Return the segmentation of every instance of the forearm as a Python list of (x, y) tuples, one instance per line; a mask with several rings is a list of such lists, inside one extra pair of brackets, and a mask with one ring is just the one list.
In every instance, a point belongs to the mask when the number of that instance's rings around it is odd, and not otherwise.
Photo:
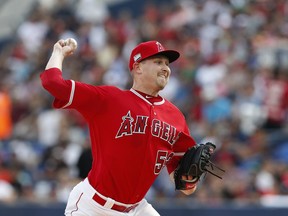
[(68, 43), (68, 42), (61, 39), (56, 43), (54, 44), (53, 51), (46, 65), (45, 70), (44, 72), (40, 74), (41, 82), (42, 82), (42, 86), (56, 98), (60, 100), (67, 100), (67, 98), (69, 98), (71, 90), (71, 81), (69, 80), (64, 80), (62, 76), (62, 65), (65, 57), (72, 55), (76, 48), (75, 45)]
[(52, 68), (57, 68), (61, 70), (62, 72), (62, 66), (64, 58), (63, 54), (61, 54), (63, 53), (57, 50), (54, 50), (52, 53), (50, 58), (46, 65), (45, 70)]

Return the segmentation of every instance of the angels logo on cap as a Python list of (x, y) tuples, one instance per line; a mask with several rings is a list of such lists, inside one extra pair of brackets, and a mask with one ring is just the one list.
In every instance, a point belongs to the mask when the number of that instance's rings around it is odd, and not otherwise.
[(136, 54), (133, 58), (134, 58), (134, 62), (135, 62), (140, 59), (141, 59), (141, 53)]
[(165, 56), (169, 59), (169, 63), (170, 63), (178, 59), (180, 55), (181, 54), (177, 51), (173, 50), (166, 50), (162, 44), (160, 42), (156, 41), (147, 41), (149, 42), (144, 42), (137, 45), (132, 51), (130, 57), (129, 66), (130, 72), (133, 68), (133, 66), (135, 62), (139, 62), (149, 57), (160, 54)]
[(157, 41), (156, 43), (158, 47), (158, 51), (161, 52), (159, 51), (164, 51), (164, 49), (162, 45), (162, 44)]

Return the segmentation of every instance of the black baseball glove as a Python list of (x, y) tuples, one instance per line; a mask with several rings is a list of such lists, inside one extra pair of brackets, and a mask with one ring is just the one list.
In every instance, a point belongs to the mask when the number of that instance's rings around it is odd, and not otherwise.
[(215, 167), (224, 172), (224, 170), (218, 167), (210, 161), (212, 155), (217, 147), (213, 144), (209, 142), (205, 144), (199, 144), (189, 148), (181, 159), (178, 166), (175, 171), (174, 174), (175, 186), (176, 190), (186, 190), (190, 189), (194, 187), (196, 183), (204, 173), (208, 172), (220, 178), (223, 178), (213, 172), (214, 168)]

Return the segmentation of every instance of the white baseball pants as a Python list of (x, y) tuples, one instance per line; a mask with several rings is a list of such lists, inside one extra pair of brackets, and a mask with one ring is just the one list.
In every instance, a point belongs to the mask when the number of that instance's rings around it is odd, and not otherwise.
[(140, 201), (139, 205), (127, 213), (125, 212), (121, 212), (111, 209), (115, 201), (111, 199), (107, 198), (106, 202), (105, 207), (99, 204), (93, 199), (94, 194), (95, 196), (96, 191), (89, 183), (87, 177), (85, 180), (77, 184), (70, 193), (65, 211), (65, 216), (145, 216), (160, 216), (158, 212), (144, 199)]

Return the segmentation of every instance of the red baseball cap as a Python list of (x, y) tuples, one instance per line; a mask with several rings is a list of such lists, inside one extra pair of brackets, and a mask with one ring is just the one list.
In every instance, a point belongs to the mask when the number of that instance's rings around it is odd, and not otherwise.
[(160, 54), (165, 56), (169, 59), (169, 63), (170, 63), (178, 59), (180, 55), (180, 53), (174, 50), (167, 50), (163, 47), (161, 43), (157, 41), (149, 41), (147, 42), (143, 42), (137, 45), (132, 51), (130, 56), (129, 67), (130, 71), (132, 71), (134, 63), (137, 62), (139, 62), (149, 57), (156, 55), (160, 55)]

